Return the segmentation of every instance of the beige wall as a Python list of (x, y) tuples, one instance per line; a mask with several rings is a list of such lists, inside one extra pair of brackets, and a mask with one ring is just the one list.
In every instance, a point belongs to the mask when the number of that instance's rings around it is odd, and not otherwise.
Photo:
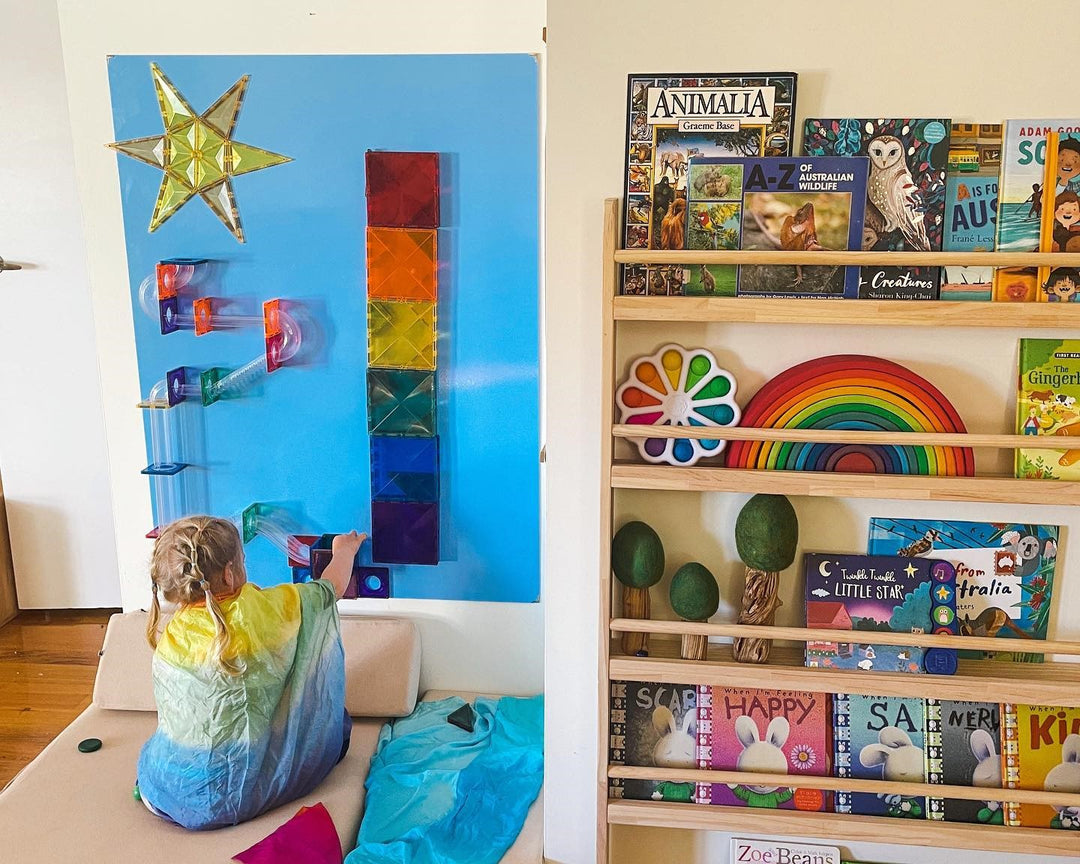
[[(1080, 112), (1080, 102), (1047, 78), (1043, 46), (1075, 20), (1075, 4), (1061, 0), (1031, 4), (950, 1), (883, 5), (832, 0), (730, 3), (548, 0), (548, 261), (549, 379), (561, 385), (550, 390), (547, 624), (547, 687), (549, 754), (547, 765), (548, 820), (563, 826), (556, 837), (549, 829), (548, 856), (558, 862), (591, 861), (597, 793), (596, 748), (598, 601), (597, 581), (599, 480), (601, 201), (622, 191), (626, 75), (630, 72), (719, 72), (789, 70), (799, 72), (798, 116), (948, 116), (963, 120), (995, 121), (1007, 117), (1070, 115)], [(880, 354), (911, 366), (943, 389), (973, 431), (1008, 431), (1018, 331), (691, 325), (665, 327), (620, 324), (621, 369), (632, 355), (651, 351), (668, 340), (710, 347), (737, 377), (743, 401), (774, 373), (807, 358), (840, 351)], [(617, 498), (617, 521), (641, 517), (655, 526), (665, 541), (670, 570), (689, 559), (705, 562), (721, 581), (724, 604), (716, 620), (730, 620), (740, 568), (734, 552), (732, 525), (744, 495), (625, 492)], [(797, 499), (804, 548), (858, 551), (864, 547), (868, 515), (1034, 520), (1076, 525), (1076, 518), (1068, 508), (928, 505), (898, 502)], [(615, 828), (612, 859), (623, 864), (661, 861), (726, 862), (726, 835)], [(1057, 635), (1080, 638), (1080, 546), (1065, 542), (1064, 577), (1059, 586)], [(973, 864), (990, 860), (987, 855), (866, 845), (851, 849), (859, 859), (883, 862), (923, 861)], [(779, 623), (797, 623), (800, 608), (790, 577)], [(994, 454), (979, 452), (980, 467), (995, 467)], [(995, 855), (992, 860), (1020, 864), (1026, 856)], [(666, 582), (653, 595), (663, 606)]]

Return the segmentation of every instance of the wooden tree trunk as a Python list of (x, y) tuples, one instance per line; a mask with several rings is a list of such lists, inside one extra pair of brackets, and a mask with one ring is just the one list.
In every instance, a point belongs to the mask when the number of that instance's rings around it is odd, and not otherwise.
[(680, 657), (685, 660), (694, 660), (701, 661), (707, 658), (708, 637), (704, 635), (691, 635), (683, 634), (681, 638)]
[[(638, 588), (623, 586), (623, 616), (627, 618), (642, 619), (650, 619), (650, 597), (648, 588)], [(625, 654), (632, 656), (643, 654), (647, 654), (649, 633), (625, 632), (622, 636), (622, 647)]]
[[(770, 625), (774, 623), (775, 611), (782, 603), (777, 596), (779, 581), (779, 573), (747, 568), (742, 604), (742, 610), (738, 619), (738, 624)], [(739, 637), (734, 640), (733, 653), (737, 662), (752, 663), (766, 663), (771, 649), (771, 640), (747, 637)]]

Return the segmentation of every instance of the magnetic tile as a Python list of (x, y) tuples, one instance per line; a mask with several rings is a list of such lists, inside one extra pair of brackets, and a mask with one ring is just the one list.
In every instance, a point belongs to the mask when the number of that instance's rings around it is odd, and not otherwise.
[(435, 317), (435, 304), (431, 302), (413, 302), (368, 300), (368, 366), (431, 370), (435, 368), (436, 342)]
[(311, 551), (310, 564), (311, 578), (316, 579), (320, 578), (323, 572), (329, 564), (332, 558), (332, 550), (328, 549), (313, 549)]
[(164, 462), (162, 463), (153, 463), (141, 470), (140, 474), (160, 476), (172, 476), (189, 467), (187, 463), (171, 462)]
[(167, 403), (169, 407), (173, 407), (186, 399), (185, 389), (187, 382), (187, 376), (186, 367), (179, 367), (167, 372), (166, 377), (167, 384), (166, 389)]
[(439, 153), (368, 151), (366, 155), (366, 188), (368, 215), (368, 224), (372, 226), (417, 227), (435, 228), (439, 226)]
[(159, 323), (160, 333), (164, 335), (180, 330), (178, 321), (179, 313), (179, 306), (177, 297), (175, 295), (171, 297), (159, 300)]
[(292, 577), (292, 583), (298, 583), (309, 582), (312, 578), (312, 572), (310, 567), (291, 567)]
[(379, 563), (418, 564), (434, 565), (439, 561), (439, 505), (433, 502), (372, 501), (372, 560)]
[(386, 501), (414, 501), (429, 502), (438, 500), (438, 438), (431, 438), (373, 435), (370, 439), (371, 463), (371, 496), (373, 500)]
[(211, 297), (201, 297), (194, 301), (193, 308), (195, 323), (195, 335), (204, 335), (213, 331), (213, 302)]
[(354, 566), (349, 584), (342, 598), (344, 599), (390, 598), (391, 594), (391, 579), (389, 567)]
[(368, 429), (370, 433), (381, 435), (400, 435), (429, 437), (435, 435), (435, 379), (433, 373), (415, 370), (369, 368), (367, 376), (368, 394)]
[(293, 568), (299, 568), (310, 567), (310, 550), (319, 539), (319, 535), (311, 535), (289, 534), (286, 542), (289, 566)]
[(375, 299), (434, 301), (437, 295), (437, 231), (425, 230), (369, 227), (367, 231), (367, 275), (368, 297)]

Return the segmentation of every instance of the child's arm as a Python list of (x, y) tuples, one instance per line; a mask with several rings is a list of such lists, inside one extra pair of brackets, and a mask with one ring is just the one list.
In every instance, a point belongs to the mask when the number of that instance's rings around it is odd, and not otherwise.
[(340, 600), (346, 591), (350, 582), (355, 555), (368, 535), (352, 532), (335, 536), (332, 542), (332, 556), (330, 562), (323, 571), (320, 578), (327, 580), (334, 586), (336, 597)]

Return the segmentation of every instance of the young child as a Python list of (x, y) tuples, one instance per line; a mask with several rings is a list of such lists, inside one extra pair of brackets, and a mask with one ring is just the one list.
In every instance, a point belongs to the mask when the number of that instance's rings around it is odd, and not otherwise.
[[(332, 559), (319, 580), (300, 584), (283, 584), (263, 591), (247, 582), (241, 538), (235, 526), (226, 520), (196, 515), (165, 526), (155, 543), (151, 564), (153, 599), (146, 633), (154, 653), (153, 676), (159, 728), (142, 749), (138, 764), (138, 795), (152, 812), (190, 829), (209, 829), (240, 823), (311, 792), (347, 751), (352, 726), (344, 707), (344, 659), (336, 601), (348, 588), (354, 556), (366, 537), (355, 532), (333, 538)], [(158, 638), (160, 596), (179, 607)]]

